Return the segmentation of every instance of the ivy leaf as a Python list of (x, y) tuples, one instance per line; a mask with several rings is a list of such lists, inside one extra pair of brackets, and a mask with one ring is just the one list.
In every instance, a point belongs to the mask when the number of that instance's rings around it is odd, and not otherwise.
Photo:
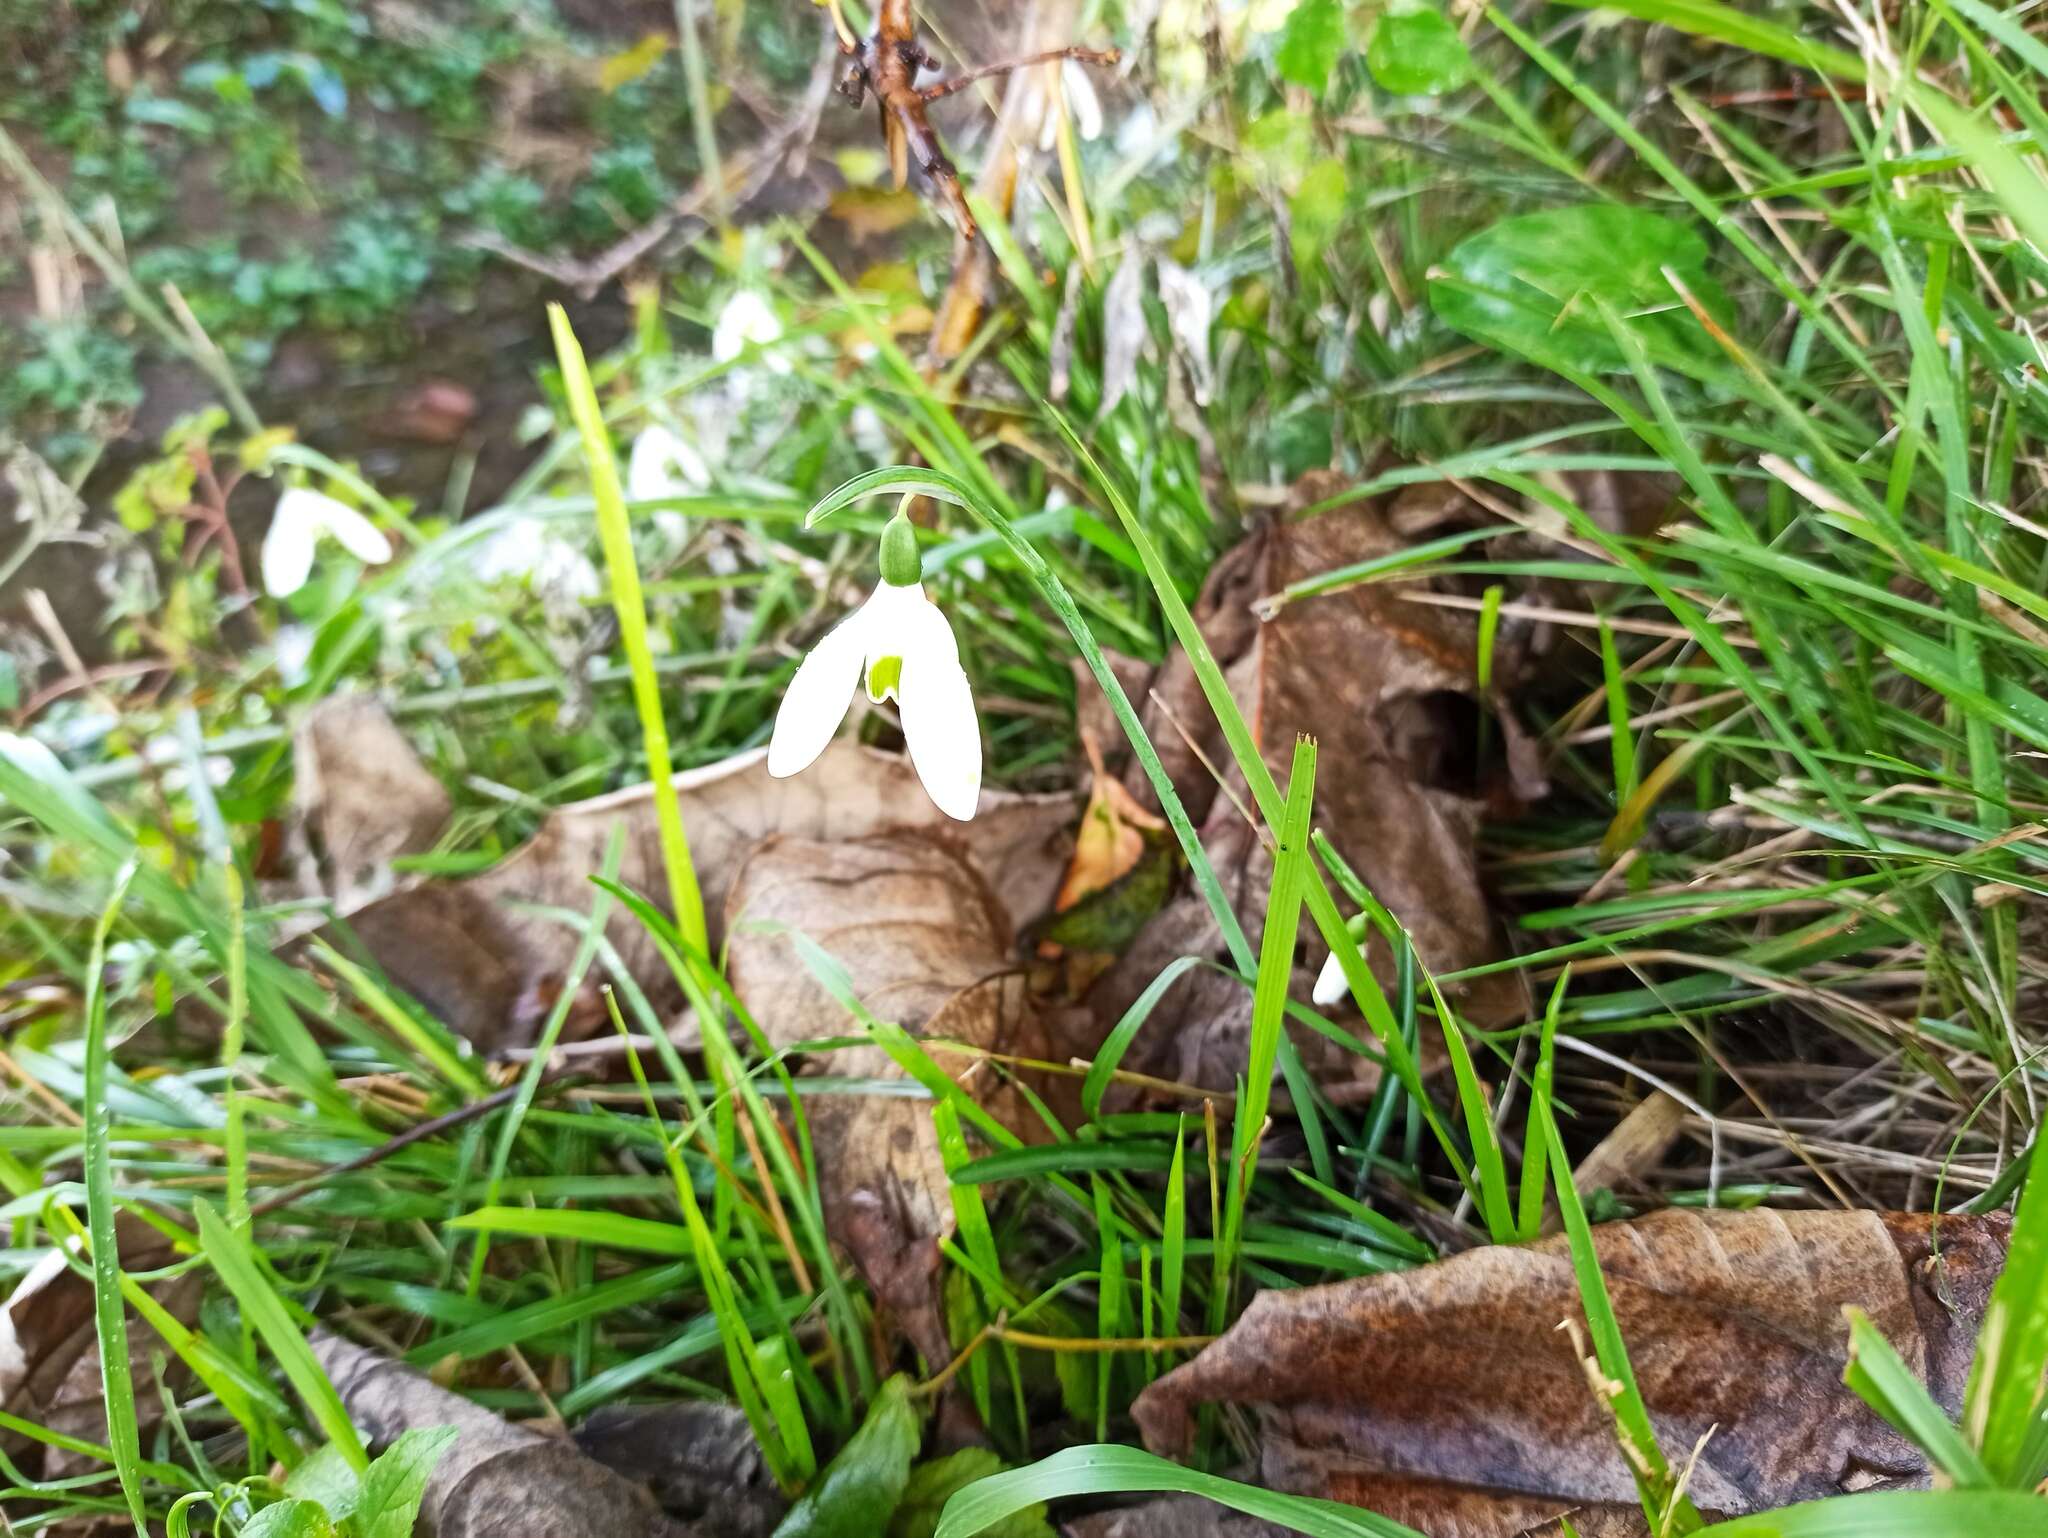
[(1320, 97), (1326, 90), (1346, 43), (1345, 9), (1340, 0), (1301, 0), (1289, 14), (1274, 59), (1276, 70), (1287, 81), (1308, 88)]
[(1367, 49), (1367, 66), (1380, 87), (1398, 95), (1438, 95), (1460, 86), (1470, 77), (1471, 61), (1465, 43), (1451, 23), (1439, 12), (1426, 7), (1388, 11), (1380, 16)]
[(1459, 244), (1430, 279), (1430, 303), (1440, 319), (1469, 337), (1541, 362), (1558, 359), (1577, 369), (1616, 371), (1627, 365), (1599, 310), (1602, 301), (1623, 315), (1651, 349), (1718, 357), (1718, 349), (1679, 298), (1671, 280), (1675, 276), (1709, 313), (1728, 319), (1727, 298), (1708, 272), (1708, 247), (1691, 227), (1647, 210), (1606, 203), (1559, 208), (1504, 219)]

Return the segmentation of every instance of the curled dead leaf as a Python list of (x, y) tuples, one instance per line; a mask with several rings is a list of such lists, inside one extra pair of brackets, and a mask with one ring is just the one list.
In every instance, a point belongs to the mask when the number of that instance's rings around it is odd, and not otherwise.
[[(651, 791), (644, 785), (555, 809), (528, 843), (489, 870), (468, 878), (426, 881), (346, 915), (355, 936), (394, 980), (482, 1050), (525, 1045), (542, 1015), (529, 1001), (547, 998), (570, 967), (578, 939), (575, 929), (531, 910), (546, 907), (586, 912), (614, 828), (623, 832), (622, 884), (648, 895), (666, 892)], [(948, 820), (930, 803), (906, 760), (845, 741), (834, 743), (804, 775), (781, 780), (768, 775), (762, 749), (676, 776), (714, 948), (723, 938), (724, 898), (734, 873), (756, 842), (774, 835), (855, 839), (886, 829), (934, 829)], [(1066, 860), (1076, 797), (1063, 794), (1027, 796), (985, 790), (977, 819), (960, 827), (966, 857), (984, 872), (1002, 871), (1006, 899), (1027, 915), (1049, 906)], [(607, 931), (625, 969), (658, 1003), (674, 1003), (672, 979), (652, 937), (633, 915), (619, 911)], [(346, 804), (358, 809), (354, 847), (396, 848), (415, 837), (418, 816), (406, 809), (392, 827), (379, 825), (376, 797), (352, 786)], [(319, 738), (302, 739), (299, 773), (313, 776), (329, 801), (355, 774), (349, 754), (325, 751)]]
[[(1361, 501), (1264, 526), (1219, 558), (1194, 614), (1269, 765), (1282, 776), (1296, 734), (1318, 736), (1323, 762), (1341, 767), (1318, 780), (1317, 823), (1339, 853), (1408, 929), (1424, 962), (1437, 972), (1452, 972), (1496, 959), (1496, 937), (1473, 846), (1482, 807), (1470, 778), (1473, 732), (1477, 719), (1476, 619), (1468, 613), (1402, 602), (1415, 583), (1374, 583), (1289, 602), (1262, 622), (1256, 601), (1292, 583), (1403, 549), (1376, 503)], [(1211, 767), (1230, 757), (1190, 664), (1178, 654), (1159, 670), (1143, 715), (1148, 733), (1199, 830), (1227, 895), (1257, 943), (1256, 921), (1271, 874), (1271, 858), (1243, 811), (1251, 799), (1239, 773), (1227, 770), (1221, 795)], [(1234, 980), (1204, 971), (1176, 986), (1175, 1007), (1139, 1034), (1130, 1066), (1213, 1089), (1228, 1089), (1244, 1060), (1250, 993)], [(1168, 904), (1089, 997), (1100, 1019), (1115, 1020), (1172, 959), (1187, 953), (1222, 958), (1221, 937), (1201, 895), (1189, 890)], [(1513, 974), (1495, 974), (1453, 996), (1467, 1016), (1485, 1025), (1524, 1018), (1524, 987)], [(1311, 1072), (1343, 1099), (1377, 1071), (1371, 1061), (1304, 1034), (1297, 1039)], [(1289, 499), (1297, 515), (1346, 489), (1337, 476), (1306, 477)], [(1367, 956), (1382, 977), (1391, 977), (1392, 957), (1376, 938)], [(1135, 767), (1125, 779), (1142, 804), (1155, 804)]]
[[(1222, 1402), (1255, 1408), (1261, 1425), (1259, 1481), (1275, 1489), (1347, 1501), (1445, 1538), (1508, 1538), (1567, 1514), (1585, 1537), (1644, 1533), (1632, 1479), (1561, 1322), (1583, 1320), (1567, 1242), (1557, 1237), (1525, 1246), (1479, 1248), (1420, 1269), (1258, 1297), (1226, 1336), (1144, 1391), (1133, 1409), (1149, 1447), (1183, 1451), (1199, 1404)], [(2004, 1262), (2009, 1219), (1856, 1212), (1672, 1211), (1595, 1227), (1593, 1237), (1636, 1376), (1661, 1444), (1676, 1460), (1705, 1439), (1688, 1490), (1703, 1512), (1726, 1517), (1875, 1485), (1926, 1484), (1926, 1459), (1843, 1384), (1847, 1304), (1862, 1307), (1951, 1414), (1959, 1407), (1988, 1292)]]
[[(732, 987), (772, 1044), (785, 1047), (856, 1032), (847, 1011), (796, 954), (790, 932), (798, 931), (841, 963), (851, 990), (873, 1017), (970, 1050), (933, 1050), (934, 1059), (1012, 1130), (1026, 1135), (1034, 1123), (1027, 1103), (985, 1053), (1056, 1060), (1052, 1026), (1028, 994), (1014, 956), (1014, 922), (998, 894), (1009, 890), (1008, 871), (999, 863), (985, 872), (964, 847), (935, 829), (833, 842), (785, 836), (762, 842), (734, 878), (727, 901), (728, 973)], [(951, 1195), (927, 1099), (834, 1092), (805, 1096), (827, 1225), (928, 1360), (943, 1361), (948, 1352), (939, 1289), (937, 1241), (953, 1231)], [(818, 1070), (856, 1079), (900, 1080), (904, 1070), (877, 1044), (819, 1054)], [(1070, 1081), (1036, 1086), (1042, 1094), (1071, 1096)]]

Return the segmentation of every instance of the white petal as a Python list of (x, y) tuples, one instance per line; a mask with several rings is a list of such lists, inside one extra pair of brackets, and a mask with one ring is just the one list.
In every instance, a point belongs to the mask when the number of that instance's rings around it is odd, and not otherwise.
[(853, 690), (863, 671), (869, 625), (869, 605), (865, 605), (844, 620), (817, 643), (794, 675), (778, 710), (769, 749), (768, 768), (771, 775), (783, 778), (798, 773), (814, 762), (836, 732), (849, 707)]
[(899, 707), (906, 743), (916, 772), (934, 803), (949, 817), (965, 822), (973, 817), (978, 804), (982, 767), (982, 747), (969, 681), (956, 660), (928, 651), (906, 654)]
[(630, 452), (627, 477), (628, 499), (638, 502), (686, 496), (709, 485), (709, 471), (695, 449), (668, 428), (657, 425), (647, 428), (637, 437)]
[(1103, 128), (1103, 116), (1100, 103), (1087, 69), (1075, 61), (1069, 60), (1064, 62), (1061, 74), (1062, 83), (1078, 136), (1083, 140), (1092, 141), (1101, 135)]
[(350, 553), (367, 564), (380, 564), (392, 559), (393, 549), (387, 537), (358, 511), (332, 499), (325, 499), (328, 504), (324, 511), (325, 529)]
[(1341, 1001), (1348, 995), (1349, 987), (1337, 955), (1333, 952), (1326, 960), (1312, 988), (1312, 1000), (1318, 1007), (1328, 1007)]
[(737, 358), (750, 342), (765, 346), (778, 340), (782, 333), (779, 321), (765, 298), (755, 289), (743, 288), (736, 291), (723, 308), (714, 327), (713, 356), (720, 363), (730, 362)]
[(296, 687), (306, 680), (315, 636), (314, 628), (306, 625), (288, 624), (280, 627), (273, 640), (273, 658), (282, 679), (288, 687)]
[(303, 586), (310, 572), (316, 540), (326, 522), (321, 504), (333, 500), (299, 487), (288, 488), (280, 498), (264, 540), (261, 557), (262, 575), (266, 591), (273, 597), (287, 597)]
[(868, 646), (869, 660), (891, 655), (908, 658), (914, 654), (930, 656), (958, 665), (958, 646), (951, 627), (942, 610), (928, 598), (920, 584), (898, 587), (885, 583), (879, 584), (867, 607), (872, 617)]

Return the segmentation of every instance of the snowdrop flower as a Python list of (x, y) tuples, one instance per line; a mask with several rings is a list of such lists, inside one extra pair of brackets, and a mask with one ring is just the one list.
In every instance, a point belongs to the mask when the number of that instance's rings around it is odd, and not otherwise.
[[(1319, 1007), (1328, 1007), (1339, 1003), (1348, 997), (1350, 987), (1334, 950), (1326, 960), (1313, 985), (1311, 994), (1312, 1002)], [(1348, 921), (1346, 927), (1353, 940), (1363, 948), (1365, 937), (1366, 914), (1358, 914)]]
[[(767, 347), (782, 338), (782, 327), (772, 308), (759, 291), (742, 287), (734, 293), (720, 313), (714, 326), (712, 350), (714, 359), (721, 363), (731, 363), (751, 344)], [(791, 367), (787, 359), (771, 354), (762, 359), (773, 373), (787, 373)]]
[[(1070, 58), (1059, 65), (1059, 83), (1077, 137), (1085, 142), (1100, 138), (1104, 124), (1102, 109), (1086, 68)], [(1048, 154), (1057, 142), (1058, 111), (1047, 111), (1041, 129), (1039, 150)]]
[(627, 497), (634, 502), (661, 500), (693, 495), (709, 488), (710, 470), (693, 446), (665, 426), (653, 425), (643, 430), (635, 440), (630, 451), (627, 474)]
[(475, 547), (470, 563), (471, 574), (484, 583), (524, 579), (537, 593), (570, 607), (602, 593), (604, 580), (587, 556), (573, 542), (557, 537), (541, 519), (518, 518), (491, 534)]
[(880, 558), (880, 582), (872, 596), (814, 646), (797, 671), (779, 708), (769, 749), (768, 770), (776, 778), (797, 774), (817, 759), (845, 717), (854, 684), (863, 678), (870, 701), (896, 698), (911, 761), (927, 793), (943, 813), (959, 821), (971, 820), (977, 807), (982, 765), (981, 741), (969, 683), (959, 661), (957, 644), (947, 617), (924, 595), (920, 557), (911, 525), (899, 514), (884, 530)]
[(285, 598), (303, 586), (310, 575), (315, 548), (322, 535), (330, 535), (353, 555), (369, 565), (389, 561), (394, 553), (388, 538), (360, 512), (330, 496), (302, 486), (290, 486), (281, 495), (262, 546), (261, 565), (265, 589), (274, 598)]
[(1341, 967), (1338, 956), (1333, 951), (1325, 962), (1312, 988), (1312, 1000), (1318, 1007), (1329, 1007), (1342, 1001), (1348, 995), (1348, 984)]

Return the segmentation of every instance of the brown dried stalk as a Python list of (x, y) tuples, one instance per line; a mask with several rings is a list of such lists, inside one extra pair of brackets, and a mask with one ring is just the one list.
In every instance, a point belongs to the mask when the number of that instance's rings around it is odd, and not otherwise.
[(977, 231), (960, 179), (928, 119), (927, 106), (973, 83), (1036, 64), (1068, 59), (1099, 65), (1115, 65), (1120, 53), (1072, 46), (1047, 50), (1021, 59), (980, 68), (923, 88), (915, 83), (921, 70), (937, 67), (937, 61), (916, 39), (911, 0), (882, 0), (874, 32), (863, 42), (853, 34), (835, 0), (827, 3), (842, 51), (850, 61), (838, 89), (857, 108), (871, 95), (877, 100), (879, 123), (897, 187), (905, 186), (912, 158), (951, 207), (959, 233), (970, 241)]

